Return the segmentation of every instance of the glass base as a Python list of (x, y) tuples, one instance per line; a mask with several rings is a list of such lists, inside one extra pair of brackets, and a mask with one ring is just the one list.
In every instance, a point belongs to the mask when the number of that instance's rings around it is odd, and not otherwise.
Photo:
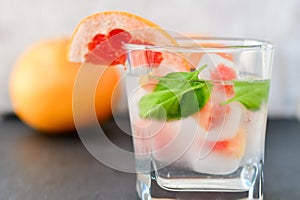
[(161, 186), (158, 184), (154, 172), (151, 176), (149, 175), (138, 174), (137, 177), (136, 187), (138, 195), (141, 200), (173, 200), (177, 199), (184, 200), (196, 200), (200, 199), (219, 200), (263, 200), (263, 166), (261, 163), (258, 167), (257, 174), (253, 185), (246, 191), (219, 191), (206, 189), (189, 191), (185, 189), (170, 190)]

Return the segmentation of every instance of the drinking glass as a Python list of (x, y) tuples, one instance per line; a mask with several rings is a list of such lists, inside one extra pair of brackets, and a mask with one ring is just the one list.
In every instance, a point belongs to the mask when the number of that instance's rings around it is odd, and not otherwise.
[(172, 46), (126, 44), (127, 60), (126, 88), (133, 141), (137, 174), (136, 187), (138, 195), (142, 200), (163, 199), (263, 199), (263, 181), (264, 149), (269, 89), (271, 76), (274, 47), (271, 43), (259, 40), (231, 38), (183, 38), (176, 38), (176, 44)]

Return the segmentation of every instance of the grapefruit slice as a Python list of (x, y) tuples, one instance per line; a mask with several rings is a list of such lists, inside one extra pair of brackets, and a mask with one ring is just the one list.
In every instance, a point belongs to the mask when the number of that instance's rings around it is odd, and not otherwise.
[[(68, 57), (70, 61), (83, 63), (88, 62), (94, 64), (110, 65), (124, 64), (126, 59), (125, 51), (122, 44), (127, 43), (149, 45), (176, 45), (176, 41), (165, 31), (157, 25), (146, 19), (130, 13), (121, 11), (107, 11), (94, 14), (83, 19), (76, 28), (71, 38)], [(161, 54), (157, 52), (147, 52), (147, 56), (153, 58), (153, 63), (160, 64), (164, 58), (163, 58)]]

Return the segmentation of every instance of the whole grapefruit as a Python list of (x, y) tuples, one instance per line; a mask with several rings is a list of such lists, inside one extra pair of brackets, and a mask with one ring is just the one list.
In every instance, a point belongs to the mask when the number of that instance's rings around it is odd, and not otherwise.
[[(68, 39), (49, 39), (37, 43), (25, 51), (23, 55), (18, 60), (11, 74), (10, 81), (10, 91), (11, 99), (14, 110), (18, 117), (31, 127), (46, 133), (59, 133), (73, 131), (75, 128), (72, 110), (72, 93), (74, 84), (76, 80), (76, 76), (82, 64), (67, 62), (67, 53)], [(118, 70), (112, 67), (106, 69), (99, 81), (95, 94), (95, 108), (99, 121), (102, 122), (111, 116), (111, 102), (113, 93), (116, 85), (119, 80)], [(82, 116), (86, 116), (85, 112)], [(84, 108), (81, 111), (84, 112)]]

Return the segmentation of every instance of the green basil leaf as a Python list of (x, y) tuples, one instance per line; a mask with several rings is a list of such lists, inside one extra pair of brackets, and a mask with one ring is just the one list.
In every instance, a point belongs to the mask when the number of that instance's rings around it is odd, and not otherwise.
[(197, 112), (205, 105), (208, 100), (210, 96), (210, 90), (211, 86), (207, 85), (205, 81), (200, 81), (198, 78), (199, 72), (204, 68), (201, 68), (193, 72), (177, 72), (171, 73), (165, 76), (158, 79), (159, 81), (153, 92), (142, 97), (139, 102), (139, 113), (142, 118), (150, 118), (160, 120), (177, 120), (183, 117), (187, 117)]
[(176, 72), (170, 73), (163, 77), (158, 77), (159, 82), (155, 88), (154, 91), (167, 90), (175, 90), (177, 89), (182, 90), (184, 86), (185, 87), (190, 87), (190, 84), (186, 84), (188, 83), (195, 82), (199, 81), (199, 80), (198, 76), (200, 72), (206, 65), (201, 68), (192, 72)]
[(268, 99), (270, 83), (269, 79), (264, 81), (235, 81), (233, 82), (234, 86), (235, 96), (232, 98), (223, 103), (223, 104), (227, 104), (236, 101), (240, 102), (243, 105), (249, 110), (256, 111), (254, 110), (259, 110), (261, 106), (263, 103), (267, 103)]

